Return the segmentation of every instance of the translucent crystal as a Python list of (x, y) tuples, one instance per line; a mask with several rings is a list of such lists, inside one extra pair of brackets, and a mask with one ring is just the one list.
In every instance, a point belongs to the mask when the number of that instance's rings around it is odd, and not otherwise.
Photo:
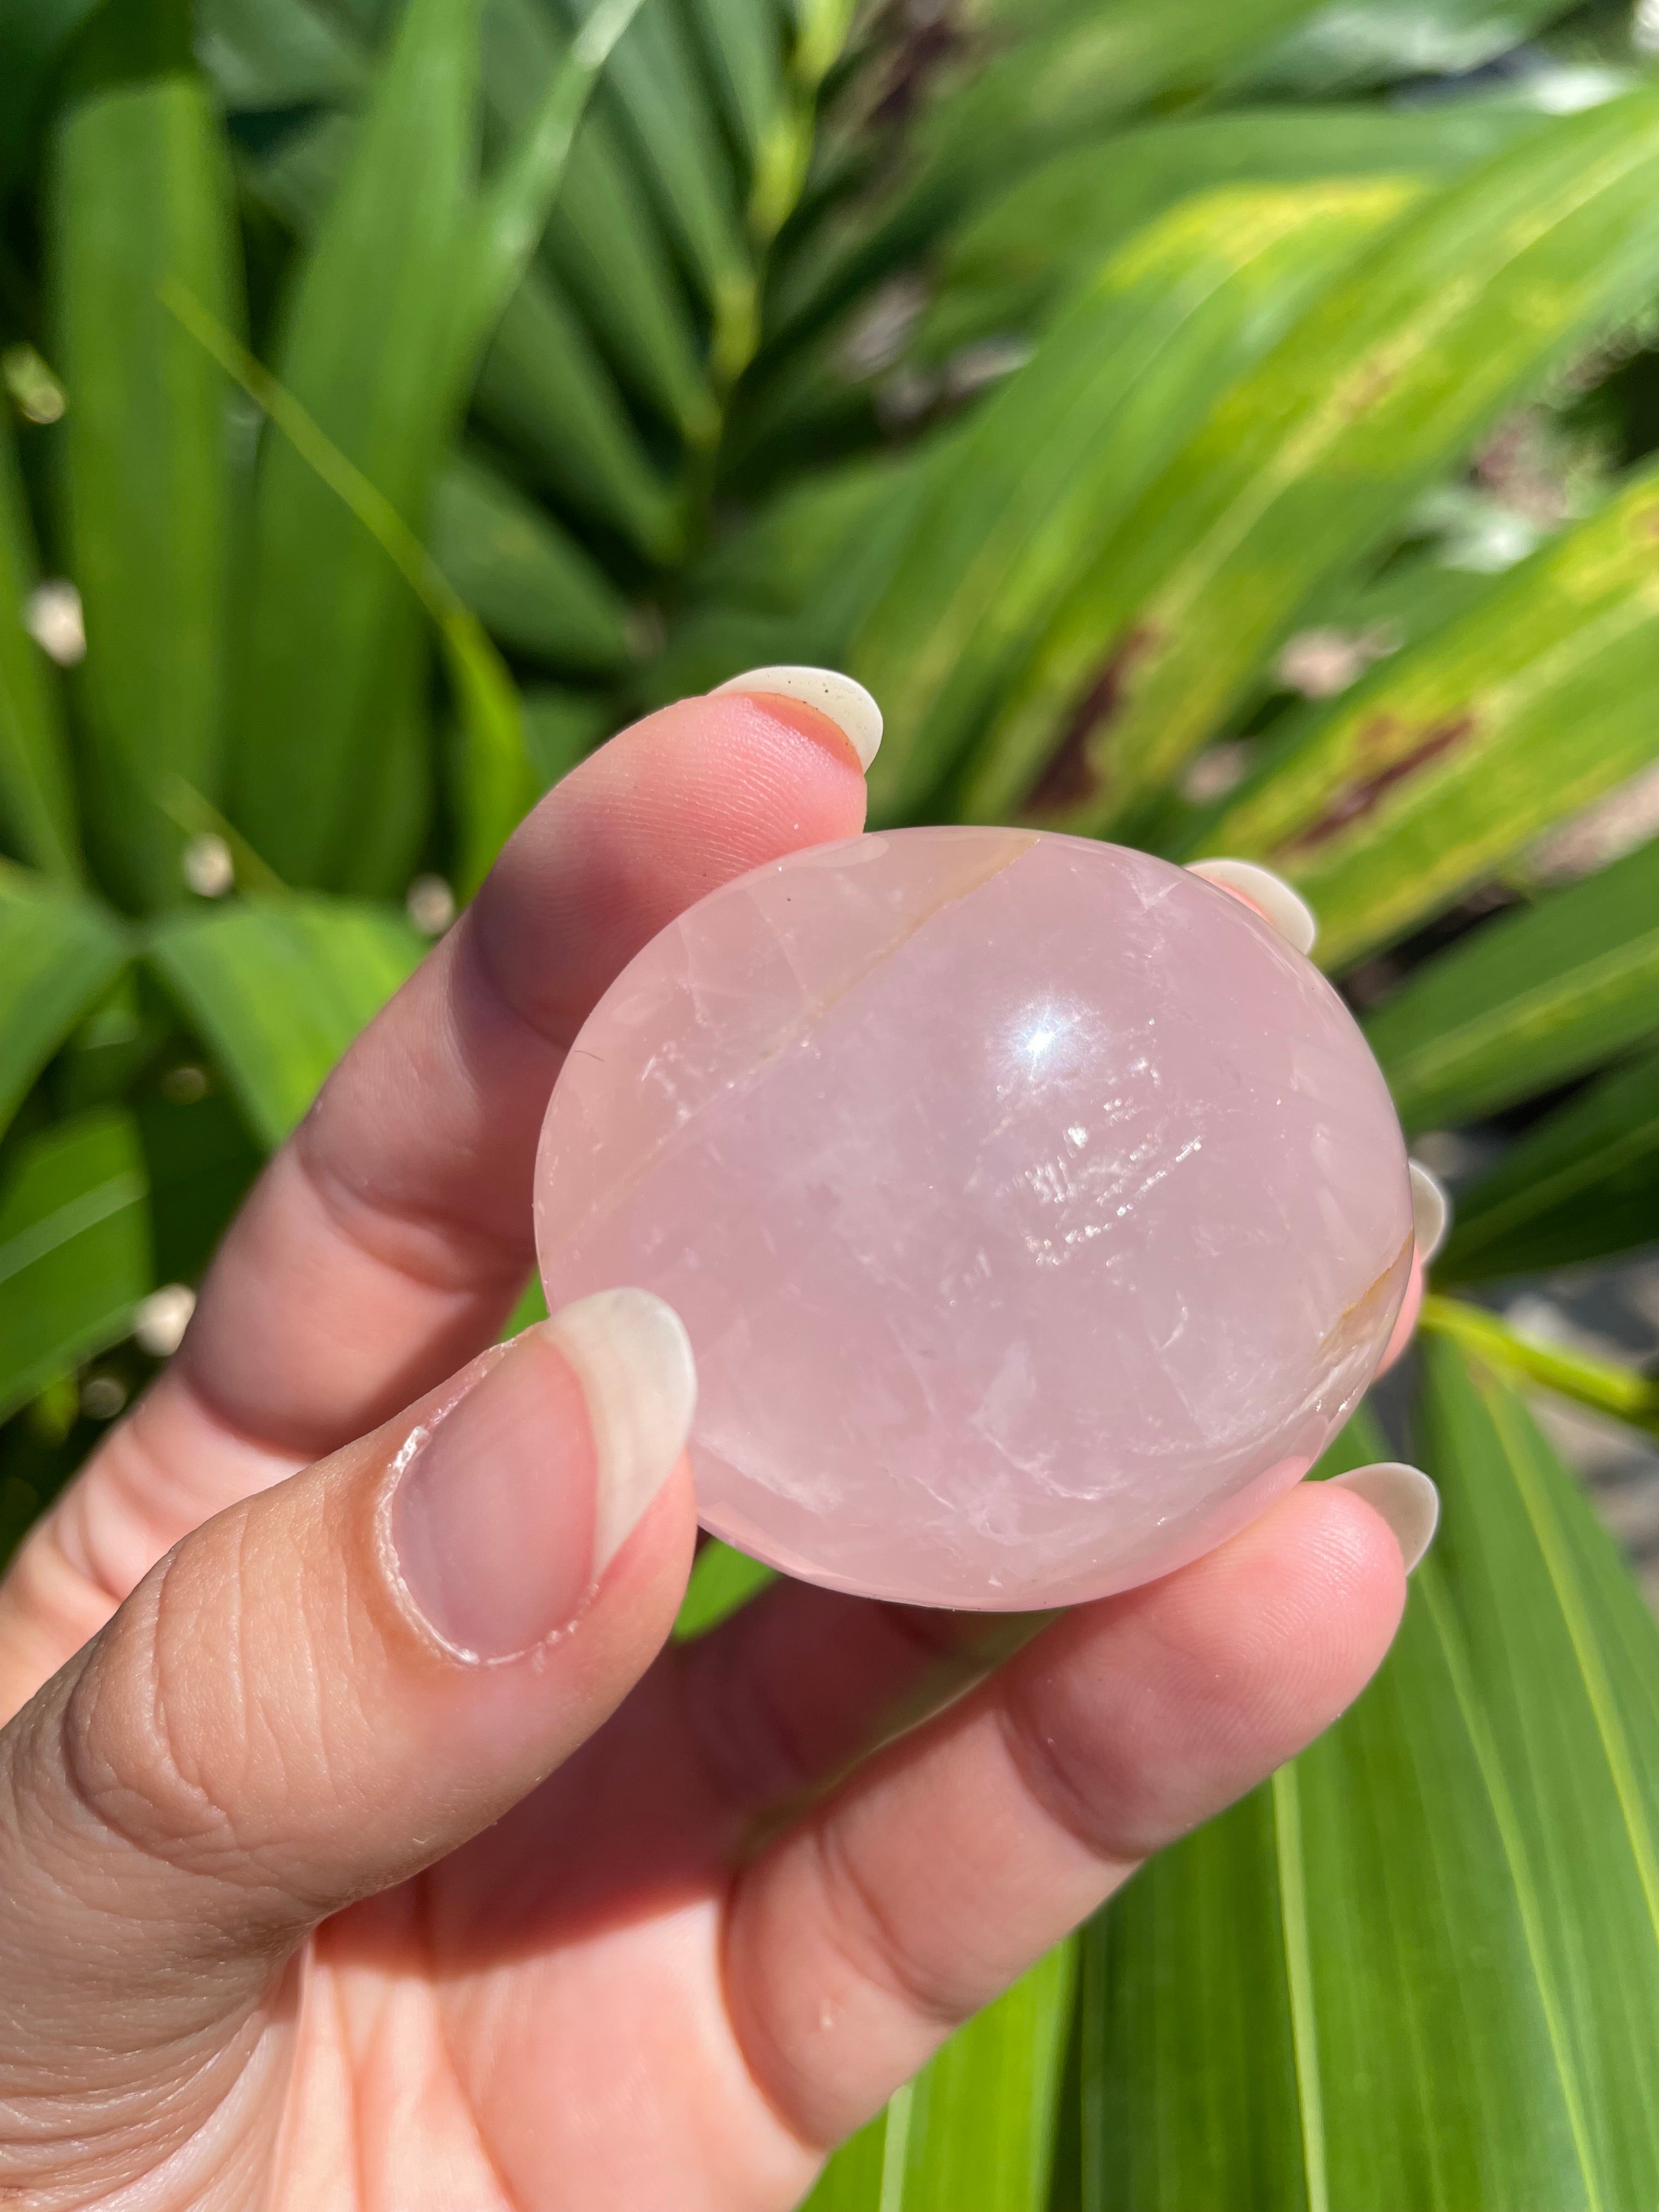
[(690, 1451), (705, 1526), (788, 1572), (844, 1589), (921, 1603), (1004, 1609), (1070, 1603), (1151, 1578), (1211, 1547), (1305, 1473), (1374, 1373), (1407, 1285), (1412, 1208), (1403, 1141), (1379, 1070), (1335, 991), (1255, 913), (1194, 876), (1146, 854), (1080, 839), (992, 829), (935, 827), (871, 836), (798, 854), (718, 890), (662, 933), (628, 968), (584, 1025), (547, 1114), (537, 1176), (538, 1243), (550, 1306), (607, 1285), (648, 1287), (679, 1310), (696, 1348), (701, 1394)]

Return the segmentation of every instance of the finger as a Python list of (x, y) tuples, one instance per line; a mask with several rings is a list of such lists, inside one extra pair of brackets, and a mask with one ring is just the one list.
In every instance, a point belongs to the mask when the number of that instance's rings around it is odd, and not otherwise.
[(1382, 1519), (1353, 1492), (1313, 1484), (1293, 1492), (1227, 1545), (1175, 1576), (1064, 1616), (987, 1683), (884, 1753), (744, 1870), (732, 1897), (726, 1959), (733, 2018), (751, 2070), (779, 2114), (808, 2145), (828, 2146), (861, 2124), (959, 2021), (1006, 1986), (1119, 1885), (1138, 1862), (1238, 1796), (1328, 1725), (1361, 1689), (1388, 1647), (1404, 1599), (1402, 1557)]
[(1385, 1372), (1403, 1353), (1414, 1334), (1425, 1291), (1427, 1268), (1448, 1233), (1451, 1218), (1451, 1200), (1443, 1184), (1428, 1170), (1414, 1160), (1410, 1164), (1415, 1243), (1413, 1263), (1405, 1297), (1378, 1370)]
[(90, 1646), (50, 1682), (0, 1736), (0, 1980), (12, 2029), (0, 2028), (0, 2094), (21, 2140), (51, 2137), (52, 2081), (72, 2080), (82, 2101), (113, 2086), (165, 2090), (169, 2125), (187, 2133), (212, 2085), (211, 2057), (238, 2035), (307, 1930), (345, 1902), (407, 1877), (501, 1815), (593, 1731), (644, 1671), (671, 1627), (691, 1556), (695, 1513), (683, 1450), (694, 1394), (690, 1346), (671, 1310), (642, 1291), (590, 1297), (481, 1360), (436, 1399), (287, 1483), (227, 1510), (170, 1553)]
[(31, 1592), (0, 1605), (0, 1666), (28, 1688), (61, 1662), (177, 1538), (234, 1498), (248, 1495), (386, 1419), (491, 1339), (532, 1267), (531, 1182), (538, 1126), (564, 1053), (586, 1013), (626, 961), (678, 913), (720, 882), (799, 847), (857, 834), (866, 805), (860, 757), (826, 706), (853, 724), (867, 751), (872, 702), (856, 714), (820, 686), (817, 705), (772, 692), (728, 692), (669, 707), (623, 732), (568, 777), (520, 827), (471, 908), (347, 1055), (300, 1129), (264, 1173), (212, 1268), (180, 1353), (33, 1539), (21, 1567)]

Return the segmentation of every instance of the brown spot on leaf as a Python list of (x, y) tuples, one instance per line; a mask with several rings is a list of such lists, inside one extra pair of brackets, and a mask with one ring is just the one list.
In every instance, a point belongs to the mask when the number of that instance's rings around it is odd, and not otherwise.
[[(1413, 746), (1368, 776), (1363, 776), (1340, 793), (1322, 814), (1299, 833), (1278, 848), (1279, 856), (1286, 858), (1305, 853), (1332, 839), (1373, 811), (1390, 789), (1469, 736), (1477, 728), (1477, 716), (1468, 713), (1432, 726)], [(1392, 718), (1378, 718), (1377, 723), (1362, 732), (1358, 745), (1363, 758), (1393, 726)]]
[(1094, 755), (1094, 738), (1111, 723), (1123, 705), (1132, 670), (1158, 641), (1159, 634), (1152, 625), (1143, 624), (1130, 629), (1076, 704), (1056, 749), (1031, 793), (1028, 811), (1035, 815), (1061, 812), (1099, 793), (1103, 779)]

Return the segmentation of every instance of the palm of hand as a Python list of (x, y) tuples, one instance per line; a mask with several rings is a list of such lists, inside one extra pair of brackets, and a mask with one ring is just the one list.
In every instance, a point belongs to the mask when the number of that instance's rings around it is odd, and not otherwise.
[(899, 1610), (782, 1584), (694, 1646), (662, 1648), (689, 1565), (694, 1513), (683, 1462), (605, 1571), (572, 1633), (496, 1669), (463, 1667), (413, 1636), (377, 1553), (377, 1501), (412, 1427), (493, 1334), (527, 1268), (526, 1197), (537, 1127), (565, 1042), (630, 952), (711, 882), (862, 821), (862, 781), (832, 724), (793, 702), (729, 695), (668, 709), (611, 743), (531, 817), (469, 915), (350, 1054), (228, 1238), (179, 1358), (28, 1542), (0, 1595), (0, 2186), (40, 2207), (95, 2204), (142, 2183), (157, 2206), (638, 2208), (787, 2208), (805, 2190), (823, 2149), (865, 2120), (945, 2035), (1092, 1909), (1142, 1856), (1246, 1789), (1341, 1710), (1381, 1658), (1401, 1603), (1401, 1559), (1382, 1522), (1352, 1493), (1304, 1489), (1192, 1568), (1043, 1627)]

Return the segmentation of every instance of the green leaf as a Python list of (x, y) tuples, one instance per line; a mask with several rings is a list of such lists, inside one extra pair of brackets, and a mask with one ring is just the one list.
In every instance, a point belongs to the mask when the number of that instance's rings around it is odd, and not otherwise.
[(542, 487), (580, 513), (620, 531), (633, 546), (653, 560), (668, 561), (679, 547), (683, 527), (678, 502), (635, 434), (603, 362), (571, 308), (539, 272), (532, 272), (509, 304), (483, 363), (473, 404), (480, 419), (516, 448), (521, 463)]
[(389, 908), (315, 896), (246, 901), (221, 912), (179, 917), (157, 925), (149, 939), (148, 962), (219, 1066), (259, 1142), (274, 1150), (301, 1121), (331, 1067), (358, 1033), (414, 970), (426, 949), (400, 914)]
[(456, 341), (464, 375), (469, 375), (477, 348), (527, 273), (565, 172), (576, 131), (598, 76), (640, 8), (641, 0), (601, 0), (550, 72), (538, 97), (483, 192), (474, 235), (466, 246), (461, 276), (465, 301)]
[(746, 668), (790, 663), (840, 667), (851, 659), (854, 639), (890, 584), (918, 514), (962, 451), (959, 434), (947, 429), (896, 456), (865, 460), (791, 484), (763, 506), (686, 576), (683, 606), (661, 654), (644, 672), (647, 702), (656, 706), (706, 690)]
[(1201, 836), (1202, 850), (1264, 858), (1293, 880), (1321, 918), (1321, 959), (1335, 967), (1448, 903), (1558, 820), (1620, 782), (1659, 752), (1659, 736), (1642, 704), (1659, 673), (1659, 611), (1651, 596), (1653, 545), (1659, 531), (1659, 470), (1646, 469), (1595, 515), (1498, 578), (1463, 612), (1411, 651), (1388, 660), (1328, 708), (1301, 720)]
[(690, 0), (690, 12), (720, 92), (724, 113), (752, 167), (782, 97), (780, 14), (771, 0)]
[(473, 623), (451, 621), (441, 633), (451, 682), (460, 711), (460, 747), (453, 796), (459, 847), (454, 870), (457, 892), (464, 901), (476, 894), (505, 842), (538, 795), (534, 766), (526, 748), (521, 704), (510, 675), (484, 634)]
[(538, 793), (550, 789), (618, 726), (618, 715), (613, 702), (604, 693), (568, 690), (556, 687), (538, 687), (526, 691), (522, 699), (523, 740)]
[(123, 1110), (99, 1109), (52, 1127), (18, 1145), (8, 1156), (9, 1174), (0, 1193), (0, 1419), (3, 1419), (56, 1377), (128, 1334), (133, 1307), (151, 1286), (146, 1176), (134, 1122)]
[(1513, 51), (1541, 26), (1569, 11), (1562, 0), (1334, 0), (1245, 69), (1249, 82), (1278, 91), (1322, 92), (1411, 78), (1464, 76)]
[[(678, 12), (656, 0), (638, 15), (616, 49), (607, 76), (607, 106), (623, 120), (635, 163), (703, 298), (716, 313), (717, 327), (728, 313), (752, 314), (752, 281), (737, 222), (731, 186), (730, 169)], [(611, 0), (561, 0), (568, 16), (586, 29), (601, 17)]]
[[(277, 356), (276, 378), (325, 435), (410, 527), (417, 527), (457, 404), (455, 361), (462, 257), (475, 235), (477, 0), (410, 0), (351, 149), (345, 174), (307, 252)], [(413, 648), (404, 585), (371, 534), (287, 439), (266, 440), (260, 461), (253, 552), (254, 592), (240, 720), (234, 818), (279, 874), (291, 883), (336, 884), (349, 879), (353, 848), (385, 750), (380, 700), (398, 687), (396, 664)]]
[(135, 1109), (149, 1180), (155, 1278), (160, 1283), (194, 1282), (203, 1275), (227, 1227), (264, 1164), (262, 1153), (251, 1139), (242, 1115), (222, 1091), (214, 1086), (201, 1098), (185, 1103), (163, 1097), (144, 1097)]
[(1075, 1945), (1068, 1942), (1054, 1951), (997, 2002), (958, 2031), (913, 2081), (896, 2095), (880, 2118), (833, 2155), (803, 2212), (963, 2212), (969, 2206), (999, 2212), (1046, 2212), (1061, 2071), (1075, 1977)]
[(1471, 1120), (1583, 1073), (1659, 1029), (1659, 840), (1574, 886), (1543, 897), (1529, 910), (1502, 917), (1417, 969), (1364, 1027), (1407, 1129)]
[(11, 0), (0, 13), (0, 194), (9, 193), (27, 167), (38, 116), (53, 79), (80, 33), (106, 0)]
[(1460, 1192), (1452, 1236), (1436, 1261), (1436, 1279), (1452, 1283), (1569, 1266), (1634, 1249), (1659, 1237), (1659, 1054), (1650, 1053), (1574, 1098), (1527, 1131), (1491, 1172)]
[(1224, 9), (1207, 0), (1168, 0), (1154, 9), (1141, 0), (1076, 0), (1012, 18), (1005, 49), (924, 112), (910, 154), (908, 179), (866, 233), (848, 243), (833, 239), (823, 254), (803, 256), (779, 290), (778, 342), (797, 345), (896, 266), (911, 259), (966, 212), (1065, 144), (1098, 136), (1106, 125), (1165, 94), (1202, 92), (1237, 55), (1308, 13), (1311, 0), (1237, 0)]
[(428, 542), (434, 558), (455, 590), (501, 642), (517, 651), (580, 670), (611, 672), (631, 659), (627, 605), (580, 545), (496, 472), (476, 458), (455, 456), (446, 465), (435, 487)]
[(198, 0), (196, 44), (198, 57), (229, 110), (260, 112), (356, 100), (365, 90), (369, 75), (362, 52), (309, 0)]
[(24, 623), (24, 604), (39, 580), (29, 520), (5, 411), (0, 409), (0, 824), (16, 855), (58, 877), (74, 879), (82, 872), (74, 791), (55, 676)]
[(708, 1632), (745, 1604), (776, 1579), (776, 1571), (711, 1537), (700, 1548), (673, 1632), (678, 1640), (690, 1640)]
[[(630, 422), (615, 382), (581, 319), (545, 263), (570, 258), (551, 252), (524, 279), (486, 349), (473, 401), (482, 419), (519, 451), (520, 462), (554, 495), (611, 526), (653, 558), (669, 558), (678, 544), (680, 526), (676, 502)], [(300, 236), (313, 234), (337, 191), (358, 133), (355, 118), (330, 113), (307, 127), (289, 131), (266, 153), (244, 161), (244, 174), (257, 201)], [(585, 287), (573, 287), (591, 314), (594, 289), (627, 265), (628, 255), (595, 217), (580, 240), (590, 265)], [(671, 410), (707, 433), (712, 401), (693, 362), (691, 383), (673, 382)], [(573, 150), (573, 185), (582, 177), (588, 129), (606, 120), (591, 112)], [(532, 113), (536, 90), (525, 85), (509, 112), (516, 124)], [(553, 238), (568, 240), (571, 213), (555, 204)], [(538, 40), (533, 54), (557, 56), (558, 45)], [(611, 328), (607, 317), (594, 314), (595, 328)]]
[[(578, 131), (543, 244), (543, 260), (586, 319), (617, 373), (644, 401), (692, 436), (706, 440), (714, 427), (714, 408), (683, 286), (668, 253), (654, 215), (608, 115), (590, 105)], [(492, 0), (484, 16), (483, 76), (495, 138), (523, 130), (539, 85), (545, 82), (562, 50), (564, 31), (540, 0)]]
[(1376, 174), (1449, 178), (1522, 137), (1549, 127), (1542, 116), (1472, 102), (1450, 102), (1413, 110), (1360, 106), (1245, 111), (1151, 124), (1108, 141), (1070, 148), (1044, 161), (956, 230), (943, 249), (935, 295), (919, 330), (916, 350), (925, 361), (942, 360), (952, 349), (1002, 332), (1031, 332), (1067, 286), (1086, 277), (1101, 255), (1181, 199), (1229, 184), (1267, 185)]
[(76, 100), (57, 140), (54, 264), (63, 371), (70, 401), (65, 422), (69, 537), (88, 636), (83, 694), (94, 772), (86, 784), (88, 843), (118, 896), (140, 908), (176, 903), (186, 895), (179, 865), (183, 837), (161, 801), (170, 775), (211, 799), (221, 787), (229, 565), (228, 388), (220, 369), (185, 334), (158, 297), (165, 284), (183, 284), (224, 325), (238, 321), (230, 183), (213, 106), (204, 88), (185, 76), (108, 84)]
[(1459, 1343), (1475, 1361), (1522, 1384), (1535, 1383), (1600, 1413), (1659, 1433), (1659, 1375), (1645, 1373), (1561, 1344), (1527, 1337), (1485, 1307), (1431, 1292), (1421, 1303), (1419, 1327), (1426, 1333), (1443, 1334)]
[(3, 1133), (40, 1071), (121, 971), (130, 955), (125, 933), (109, 910), (88, 897), (43, 878), (0, 868), (0, 1135)]
[[(1659, 2106), (1646, 2055), (1659, 2028), (1658, 1631), (1589, 1505), (1512, 1394), (1441, 1341), (1426, 1346), (1422, 1457), (1443, 1492), (1441, 1533), (1414, 1578), (1403, 1629), (1374, 1686), (1324, 1739), (1233, 1811), (1149, 1865), (1088, 1933), (1083, 1996), (1085, 2212), (1172, 2212), (1255, 2203), (1294, 2212), (1510, 2212), (1514, 2206), (1635, 2207), (1659, 2190)], [(1387, 1447), (1361, 1416), (1321, 1471), (1384, 1455)]]
[[(1408, 180), (1381, 179), (1307, 186), (1226, 189), (1183, 203), (1112, 254), (1052, 330), (1033, 360), (975, 418), (955, 468), (942, 476), (853, 655), (854, 670), (883, 702), (889, 732), (870, 779), (878, 817), (908, 815), (923, 805), (983, 724), (1066, 590), (1218, 389), (1284, 331), (1311, 294), (1407, 204), (1418, 188)], [(994, 731), (969, 773), (964, 810), (970, 818), (999, 819), (1033, 772), (1031, 754)]]
[(1659, 230), (1651, 216), (1659, 169), (1659, 97), (1644, 92), (1563, 119), (1432, 198), (1311, 307), (1255, 371), (1237, 380), (1116, 532), (1063, 610), (1004, 715), (1004, 741), (1018, 750), (1063, 747), (1050, 784), (1076, 793), (1060, 817), (1071, 828), (1120, 834), (1242, 697), (1313, 591), (1371, 552), (1425, 486), (1455, 463), (1486, 425), (1540, 380), (1573, 345), (1644, 298), (1659, 264)]

